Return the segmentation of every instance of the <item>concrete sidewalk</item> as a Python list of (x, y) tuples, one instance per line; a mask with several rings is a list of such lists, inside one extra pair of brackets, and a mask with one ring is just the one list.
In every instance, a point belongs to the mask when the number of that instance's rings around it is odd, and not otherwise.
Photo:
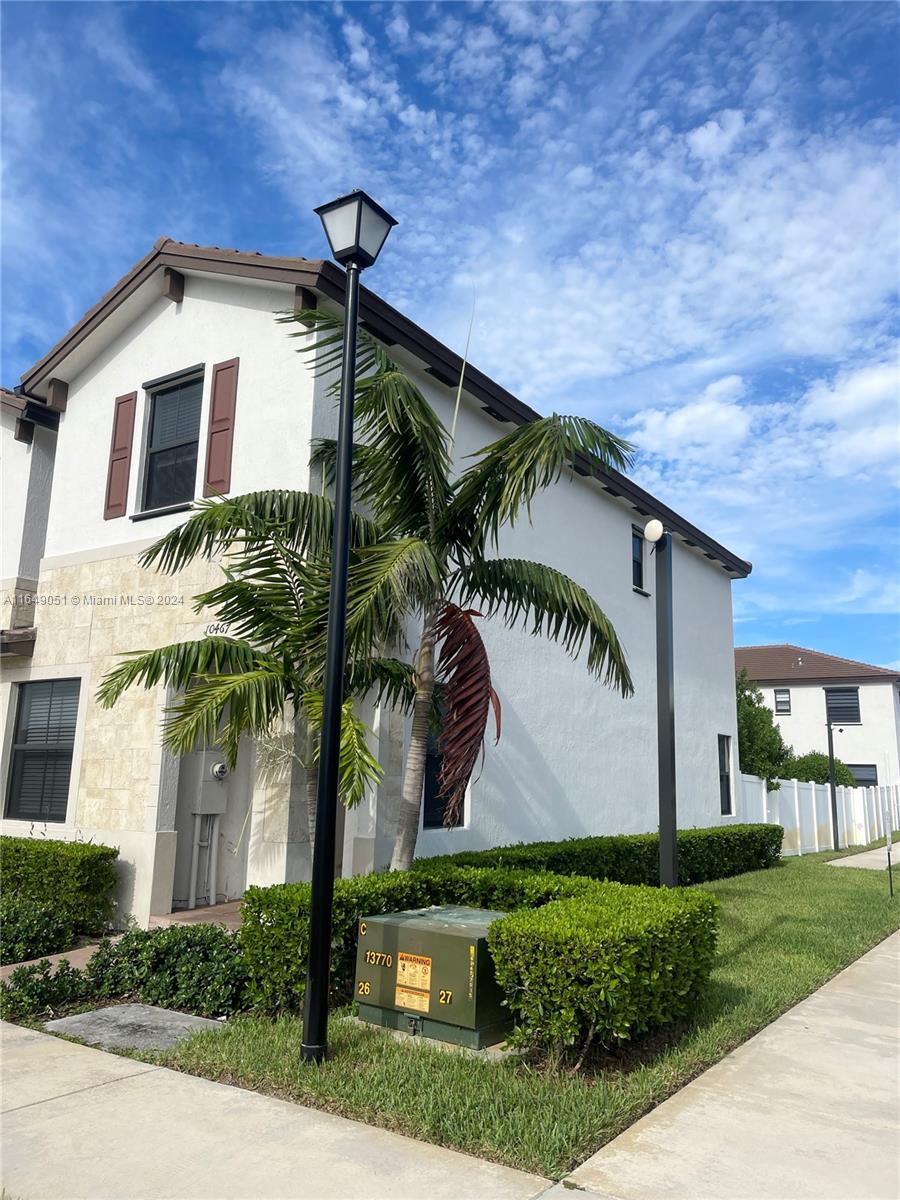
[[(900, 1194), (900, 935), (896, 933), (619, 1136), (578, 1168), (567, 1182), (607, 1200), (895, 1200)], [(577, 1198), (577, 1192), (559, 1190), (550, 1194)]]
[[(885, 846), (836, 859), (829, 860), (827, 865), (832, 866), (876, 870), (887, 870), (887, 851)], [(892, 846), (892, 864), (895, 869), (900, 859), (900, 841)]]
[(285, 1101), (152, 1066), (5, 1023), (0, 1026), (2, 1037), (2, 1184), (14, 1200), (392, 1200), (533, 1200), (551, 1185), (544, 1179)]

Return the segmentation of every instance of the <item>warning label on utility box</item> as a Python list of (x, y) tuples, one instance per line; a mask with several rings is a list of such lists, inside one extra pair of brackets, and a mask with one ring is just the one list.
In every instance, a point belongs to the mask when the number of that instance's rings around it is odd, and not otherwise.
[(424, 1012), (429, 1010), (432, 961), (431, 957), (402, 953), (398, 953), (397, 974), (395, 993), (395, 1007)]

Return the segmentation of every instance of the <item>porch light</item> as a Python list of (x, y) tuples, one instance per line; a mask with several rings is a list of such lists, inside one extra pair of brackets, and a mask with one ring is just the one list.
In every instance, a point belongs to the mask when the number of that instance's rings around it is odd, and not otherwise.
[(335, 260), (343, 265), (353, 262), (361, 268), (367, 268), (374, 264), (390, 230), (397, 222), (389, 213), (369, 197), (364, 191), (357, 189), (348, 194), (318, 207), (314, 210), (320, 217)]

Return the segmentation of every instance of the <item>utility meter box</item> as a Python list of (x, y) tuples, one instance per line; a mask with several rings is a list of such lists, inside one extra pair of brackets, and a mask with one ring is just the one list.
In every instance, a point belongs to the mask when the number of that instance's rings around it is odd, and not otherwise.
[(512, 1024), (510, 1013), (502, 1005), (503, 994), (496, 981), (486, 936), (489, 925), (505, 913), (457, 906), (427, 908), (360, 919), (354, 994), (359, 1003), (359, 1019), (387, 1027), (477, 1049), (502, 1041)]

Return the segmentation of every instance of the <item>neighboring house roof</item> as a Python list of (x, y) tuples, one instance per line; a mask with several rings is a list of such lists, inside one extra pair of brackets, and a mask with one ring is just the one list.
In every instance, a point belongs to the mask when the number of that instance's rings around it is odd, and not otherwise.
[[(164, 237), (157, 240), (151, 251), (111, 288), (39, 361), (21, 376), (24, 390), (33, 396), (46, 396), (52, 378), (63, 390), (79, 370), (66, 361), (92, 333), (158, 272), (163, 271), (163, 292), (171, 297), (170, 278), (173, 273), (214, 273), (285, 284), (319, 294), (341, 305), (344, 300), (345, 273), (332, 262), (294, 257), (273, 257), (251, 252), (187, 244)], [(465, 391), (498, 421), (521, 424), (538, 418), (538, 413), (462, 358), (368, 289), (361, 287), (360, 318), (370, 332), (388, 345), (400, 345), (424, 363), (427, 371), (440, 382), (455, 388), (465, 368)], [(590, 461), (578, 459), (574, 468), (582, 474), (595, 476), (609, 494), (628, 503), (642, 518), (657, 517), (688, 545), (699, 549), (710, 560), (718, 561), (732, 577), (747, 577), (752, 566), (677, 514), (619, 472), (601, 470)]]
[(759, 683), (777, 684), (806, 683), (879, 682), (900, 681), (900, 672), (827, 654), (790, 644), (735, 647), (735, 659), (737, 671), (745, 669), (750, 680)]
[(0, 387), (0, 404), (21, 414), (25, 409), (26, 405), (26, 401), (9, 389)]

